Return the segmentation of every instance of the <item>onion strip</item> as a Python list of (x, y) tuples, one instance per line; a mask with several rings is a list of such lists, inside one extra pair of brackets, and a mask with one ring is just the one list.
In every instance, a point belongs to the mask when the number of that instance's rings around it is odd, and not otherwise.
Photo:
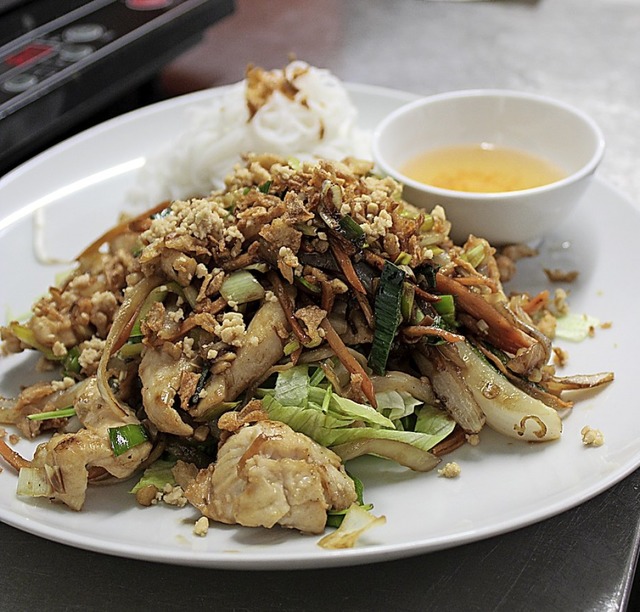
[(120, 343), (123, 337), (126, 341), (133, 326), (138, 312), (150, 292), (162, 283), (162, 279), (156, 276), (152, 276), (142, 280), (132, 288), (126, 296), (117, 313), (105, 342), (104, 348), (98, 366), (96, 376), (98, 388), (101, 396), (117, 417), (129, 415), (129, 409), (119, 402), (115, 396), (108, 382), (107, 366), (112, 355), (125, 342)]
[(18, 472), (21, 468), (31, 467), (31, 462), (22, 457), (19, 453), (10, 448), (2, 438), (0, 438), (0, 456)]
[(146, 219), (152, 215), (156, 214), (165, 209), (170, 205), (170, 201), (164, 201), (132, 218), (123, 221), (112, 227), (95, 240), (80, 253), (76, 259), (80, 262), (84, 259), (95, 254), (104, 243), (112, 240), (129, 229), (131, 225), (142, 220)]
[(333, 350), (340, 361), (349, 372), (360, 376), (362, 380), (361, 387), (364, 394), (374, 408), (378, 408), (373, 383), (361, 364), (358, 361), (350, 352), (327, 318), (325, 317), (320, 324), (320, 328), (324, 330), (326, 341)]

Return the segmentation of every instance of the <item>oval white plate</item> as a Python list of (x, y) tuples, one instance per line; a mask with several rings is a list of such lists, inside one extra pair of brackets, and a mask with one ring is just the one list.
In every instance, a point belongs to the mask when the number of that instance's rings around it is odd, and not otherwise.
[[(616, 382), (598, 393), (585, 395), (565, 420), (562, 441), (544, 445), (528, 445), (483, 432), (480, 446), (462, 448), (446, 458), (460, 463), (462, 475), (453, 481), (438, 477), (436, 473), (415, 474), (373, 457), (355, 461), (350, 468), (364, 480), (366, 500), (375, 504), (374, 513), (387, 516), (387, 525), (374, 529), (352, 550), (328, 551), (317, 546), (318, 539), (281, 529), (261, 530), (214, 525), (204, 539), (191, 534), (196, 512), (165, 507), (139, 508), (127, 490), (132, 483), (90, 489), (85, 509), (80, 514), (42, 500), (23, 500), (15, 496), (16, 477), (8, 467), (0, 474), (0, 520), (43, 537), (83, 548), (139, 559), (223, 568), (299, 568), (357, 564), (413, 555), (488, 537), (538, 521), (583, 502), (625, 477), (640, 465), (640, 411), (637, 398), (635, 360), (640, 334), (629, 284), (631, 262), (638, 262), (636, 241), (640, 231), (640, 212), (633, 204), (602, 181), (596, 180), (576, 215), (542, 242), (540, 258), (523, 263), (514, 285), (535, 291), (547, 286), (542, 267), (580, 270), (579, 278), (570, 288), (572, 309), (612, 323), (611, 329), (597, 329), (595, 337), (569, 347), (568, 374), (615, 370)], [(34, 238), (51, 257), (71, 258), (115, 220), (125, 205), (126, 193), (146, 155), (159, 149), (179, 132), (184, 108), (221, 94), (219, 89), (182, 97), (139, 110), (89, 130), (45, 152), (0, 180), (0, 258), (2, 273), (1, 299), (6, 319), (22, 315), (65, 266), (41, 266), (34, 253)], [(384, 115), (415, 96), (390, 90), (354, 85), (348, 87), (360, 112), (362, 126), (372, 128)], [(11, 396), (33, 379), (34, 358), (22, 355), (0, 359), (0, 395)], [(606, 442), (601, 448), (584, 448), (579, 431), (586, 424), (602, 429)], [(21, 440), (16, 450), (30, 457), (34, 444)], [(35, 224), (44, 220), (44, 232), (34, 232)]]

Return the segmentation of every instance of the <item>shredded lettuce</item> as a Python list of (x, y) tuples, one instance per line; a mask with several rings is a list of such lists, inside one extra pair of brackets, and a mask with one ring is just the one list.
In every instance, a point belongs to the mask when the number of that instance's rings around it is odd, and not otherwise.
[(419, 406), (422, 402), (416, 399), (408, 393), (403, 391), (400, 392), (392, 390), (381, 392), (376, 393), (376, 398), (378, 406), (378, 410), (394, 422), (398, 420), (414, 413), (417, 406)]
[[(449, 435), (455, 426), (455, 422), (443, 411), (431, 406), (425, 406), (406, 392), (389, 391), (376, 394), (378, 410), (366, 404), (359, 403), (334, 393), (331, 386), (312, 386), (307, 365), (293, 367), (279, 374), (274, 389), (262, 389), (263, 407), (272, 419), (284, 422), (297, 431), (305, 434), (324, 446), (329, 447), (362, 439), (386, 439), (400, 441), (425, 451), (429, 450)], [(407, 431), (399, 420), (414, 414), (415, 426), (414, 431)]]
[(588, 336), (592, 334), (594, 329), (600, 325), (600, 321), (595, 317), (585, 314), (569, 313), (565, 315), (557, 318), (555, 334), (556, 338), (570, 341), (579, 342), (585, 340)]
[(171, 469), (176, 465), (176, 460), (165, 460), (159, 459), (146, 469), (138, 482), (129, 492), (134, 494), (139, 490), (147, 486), (152, 485), (161, 491), (166, 484), (175, 485), (176, 483)]

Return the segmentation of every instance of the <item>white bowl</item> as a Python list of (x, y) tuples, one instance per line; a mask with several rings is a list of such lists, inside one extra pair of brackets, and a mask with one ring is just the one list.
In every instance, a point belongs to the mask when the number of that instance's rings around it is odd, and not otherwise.
[[(403, 197), (415, 205), (429, 209), (438, 204), (443, 206), (452, 225), (451, 237), (457, 242), (464, 242), (470, 234), (485, 238), (494, 244), (503, 244), (535, 241), (570, 216), (586, 189), (604, 153), (604, 137), (595, 122), (582, 112), (568, 104), (545, 97), (528, 93), (499, 90), (470, 90), (435, 95), (412, 102), (390, 114), (376, 128), (373, 139), (373, 155), (379, 170), (403, 183)], [(448, 190), (421, 183), (406, 176), (400, 170), (408, 161), (429, 150), (461, 145), (479, 145), (483, 143), (520, 150), (546, 160), (565, 172), (564, 178), (542, 186), (515, 191), (484, 193)]]

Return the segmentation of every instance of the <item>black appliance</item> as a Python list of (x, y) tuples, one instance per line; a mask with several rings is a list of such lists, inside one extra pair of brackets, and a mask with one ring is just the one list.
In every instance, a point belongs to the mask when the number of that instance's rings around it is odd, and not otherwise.
[(125, 94), (151, 79), (163, 66), (197, 42), (208, 27), (234, 10), (233, 0), (0, 0), (0, 174), (81, 123)]

